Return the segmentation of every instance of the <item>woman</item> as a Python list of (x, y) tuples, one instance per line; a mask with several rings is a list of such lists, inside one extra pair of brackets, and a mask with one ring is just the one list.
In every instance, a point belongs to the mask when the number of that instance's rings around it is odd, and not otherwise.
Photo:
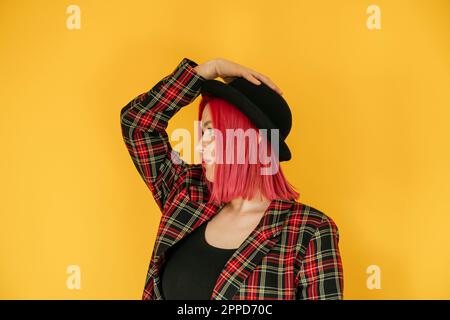
[[(155, 244), (149, 266), (142, 299), (208, 299), (223, 300), (275, 299), (282, 300), (307, 299), (343, 299), (343, 269), (338, 247), (339, 233), (335, 222), (319, 210), (296, 201), (299, 195), (286, 180), (279, 165), (267, 173), (261, 174), (267, 163), (251, 157), (256, 153), (276, 164), (290, 159), (290, 152), (284, 140), (289, 132), (290, 124), (285, 123), (291, 114), (277, 107), (286, 102), (281, 97), (282, 92), (269, 78), (255, 71), (225, 59), (214, 59), (200, 65), (185, 57), (171, 73), (163, 78), (148, 91), (134, 98), (121, 111), (121, 123), (123, 138), (135, 166), (151, 192), (162, 213)], [(166, 131), (169, 119), (184, 106), (190, 104), (201, 92), (203, 96), (200, 103), (199, 116), (202, 126), (202, 136), (195, 149), (202, 154), (202, 164), (186, 164), (172, 149)], [(258, 130), (252, 143), (244, 144), (242, 139), (230, 149), (228, 144), (233, 138), (224, 134), (227, 129)], [(262, 106), (270, 99), (278, 102), (273, 110), (262, 111)], [(264, 127), (278, 133), (278, 136), (261, 134)], [(243, 162), (236, 161), (235, 153), (228, 159), (231, 150), (238, 151)], [(218, 83), (217, 77), (224, 79), (225, 83)], [(248, 96), (242, 97), (246, 89)], [(285, 118), (278, 116), (285, 112)], [(223, 161), (224, 155), (229, 161)]]

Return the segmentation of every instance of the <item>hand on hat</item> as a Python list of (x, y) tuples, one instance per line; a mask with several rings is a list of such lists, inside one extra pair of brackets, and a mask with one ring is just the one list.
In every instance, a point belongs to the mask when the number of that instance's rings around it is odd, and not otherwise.
[(275, 91), (282, 95), (283, 93), (273, 82), (270, 78), (249, 68), (243, 66), (228, 60), (221, 58), (210, 60), (194, 68), (198, 73), (206, 79), (214, 79), (217, 77), (221, 77), (227, 84), (237, 77), (242, 77), (255, 84), (258, 85), (263, 82), (269, 87)]
[(223, 58), (215, 59), (216, 63), (215, 62), (216, 71), (217, 75), (223, 79), (227, 84), (237, 77), (242, 77), (255, 84), (258, 85), (263, 82), (275, 91), (281, 95), (284, 93), (275, 84), (270, 78), (249, 68), (243, 66)]

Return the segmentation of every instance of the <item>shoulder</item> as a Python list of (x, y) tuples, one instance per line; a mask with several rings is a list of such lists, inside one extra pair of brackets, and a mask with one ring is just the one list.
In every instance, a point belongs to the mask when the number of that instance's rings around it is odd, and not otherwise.
[(339, 232), (338, 227), (336, 223), (333, 218), (322, 210), (317, 209), (317, 208), (301, 202), (295, 201), (292, 209), (291, 216), (291, 220), (296, 222), (297, 229), (301, 232), (309, 234), (311, 237), (325, 233), (329, 234), (333, 234), (337, 237), (339, 237)]
[(201, 164), (189, 164), (187, 167), (186, 173), (186, 177), (187, 181), (186, 180), (187, 185), (202, 185), (204, 182), (204, 176), (203, 169)]
[(301, 202), (295, 201), (293, 206), (291, 214), (293, 218), (301, 219), (304, 223), (308, 223), (314, 225), (318, 227), (324, 224), (331, 224), (336, 225), (333, 219), (327, 214), (322, 210), (317, 209), (317, 208)]
[(186, 174), (184, 188), (188, 189), (189, 198), (190, 196), (191, 201), (198, 202), (204, 202), (208, 201), (210, 194), (209, 189), (206, 182), (206, 179), (203, 168), (201, 164), (190, 164), (187, 169)]

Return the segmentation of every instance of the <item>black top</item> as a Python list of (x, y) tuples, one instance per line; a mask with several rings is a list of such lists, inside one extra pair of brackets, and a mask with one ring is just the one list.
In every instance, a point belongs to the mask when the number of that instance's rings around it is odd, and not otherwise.
[(177, 300), (181, 299), (186, 300), (194, 299), (203, 300), (209, 300), (211, 296), (215, 284), (226, 262), (237, 249), (225, 249), (212, 246), (206, 242), (205, 235), (206, 221), (201, 226), (181, 240), (168, 250), (166, 260), (161, 269), (161, 276), (163, 296), (167, 300)]

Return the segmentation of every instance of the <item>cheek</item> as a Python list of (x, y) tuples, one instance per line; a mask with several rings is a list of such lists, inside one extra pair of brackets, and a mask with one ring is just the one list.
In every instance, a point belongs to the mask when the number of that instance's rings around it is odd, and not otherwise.
[(204, 147), (203, 160), (201, 161), (206, 161), (207, 163), (211, 163), (214, 161), (215, 157), (215, 147), (213, 142)]

